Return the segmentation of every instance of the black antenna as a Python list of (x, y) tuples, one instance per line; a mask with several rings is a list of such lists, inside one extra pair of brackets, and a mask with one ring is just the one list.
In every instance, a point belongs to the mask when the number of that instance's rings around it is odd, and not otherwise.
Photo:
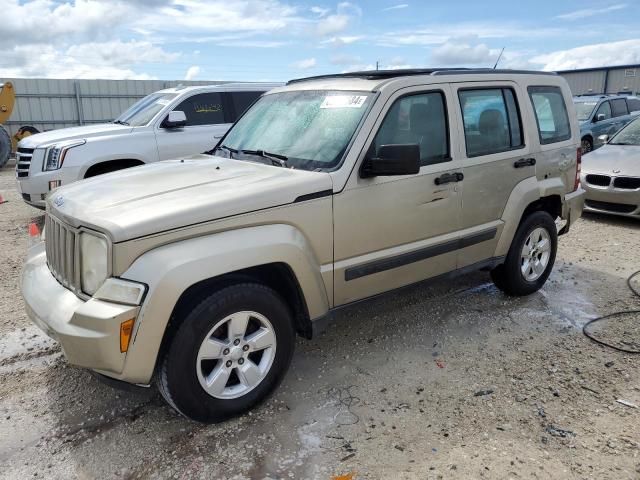
[(505, 47), (503, 47), (493, 67), (494, 71), (496, 69), (499, 62), (505, 49)]

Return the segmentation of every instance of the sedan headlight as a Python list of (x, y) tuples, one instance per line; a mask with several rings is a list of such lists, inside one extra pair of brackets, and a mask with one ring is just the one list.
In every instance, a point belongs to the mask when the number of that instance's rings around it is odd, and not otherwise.
[(84, 293), (92, 295), (97, 291), (107, 278), (109, 274), (108, 261), (108, 244), (106, 239), (83, 231), (80, 236), (81, 286)]
[(62, 165), (69, 149), (85, 144), (86, 140), (76, 140), (64, 142), (50, 146), (46, 149), (43, 170), (45, 171), (58, 170)]

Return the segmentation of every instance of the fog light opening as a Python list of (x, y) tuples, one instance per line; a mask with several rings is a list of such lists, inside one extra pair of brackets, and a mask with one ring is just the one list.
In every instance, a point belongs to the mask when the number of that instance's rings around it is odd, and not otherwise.
[(62, 181), (60, 180), (53, 180), (48, 182), (49, 190), (50, 191), (52, 191), (61, 186)]
[(122, 354), (128, 351), (130, 341), (134, 323), (134, 319), (130, 319), (121, 323), (120, 328), (120, 350)]

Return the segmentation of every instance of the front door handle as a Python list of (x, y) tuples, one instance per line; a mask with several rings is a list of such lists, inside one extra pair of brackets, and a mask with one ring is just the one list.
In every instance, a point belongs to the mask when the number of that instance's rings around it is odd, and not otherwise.
[(523, 158), (514, 162), (514, 167), (517, 168), (522, 168), (528, 166), (533, 166), (537, 163), (535, 158)]
[(455, 172), (453, 173), (445, 173), (439, 177), (435, 178), (435, 184), (438, 185), (449, 183), (459, 182), (463, 180), (464, 176), (462, 172)]

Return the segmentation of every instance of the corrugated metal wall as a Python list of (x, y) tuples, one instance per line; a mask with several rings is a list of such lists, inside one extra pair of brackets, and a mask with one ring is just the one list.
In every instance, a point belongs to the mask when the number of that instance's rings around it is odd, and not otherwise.
[(635, 68), (631, 67), (609, 67), (596, 70), (579, 71), (571, 72), (572, 71), (559, 72), (567, 81), (574, 95), (579, 95), (591, 93), (601, 94), (602, 93), (615, 94), (624, 93), (636, 95), (640, 95), (640, 67)]
[(605, 79), (605, 70), (600, 71), (578, 72), (566, 72), (561, 74), (567, 81), (573, 94), (575, 95), (579, 95), (587, 93), (602, 93)]
[(225, 83), (220, 81), (174, 81), (148, 80), (88, 80), (0, 78), (0, 83), (11, 81), (14, 85), (16, 96), (16, 104), (10, 119), (4, 125), (12, 136), (20, 126), (31, 125), (41, 131), (94, 123), (99, 123), (112, 120), (138, 99), (155, 91), (179, 85), (205, 85)]

